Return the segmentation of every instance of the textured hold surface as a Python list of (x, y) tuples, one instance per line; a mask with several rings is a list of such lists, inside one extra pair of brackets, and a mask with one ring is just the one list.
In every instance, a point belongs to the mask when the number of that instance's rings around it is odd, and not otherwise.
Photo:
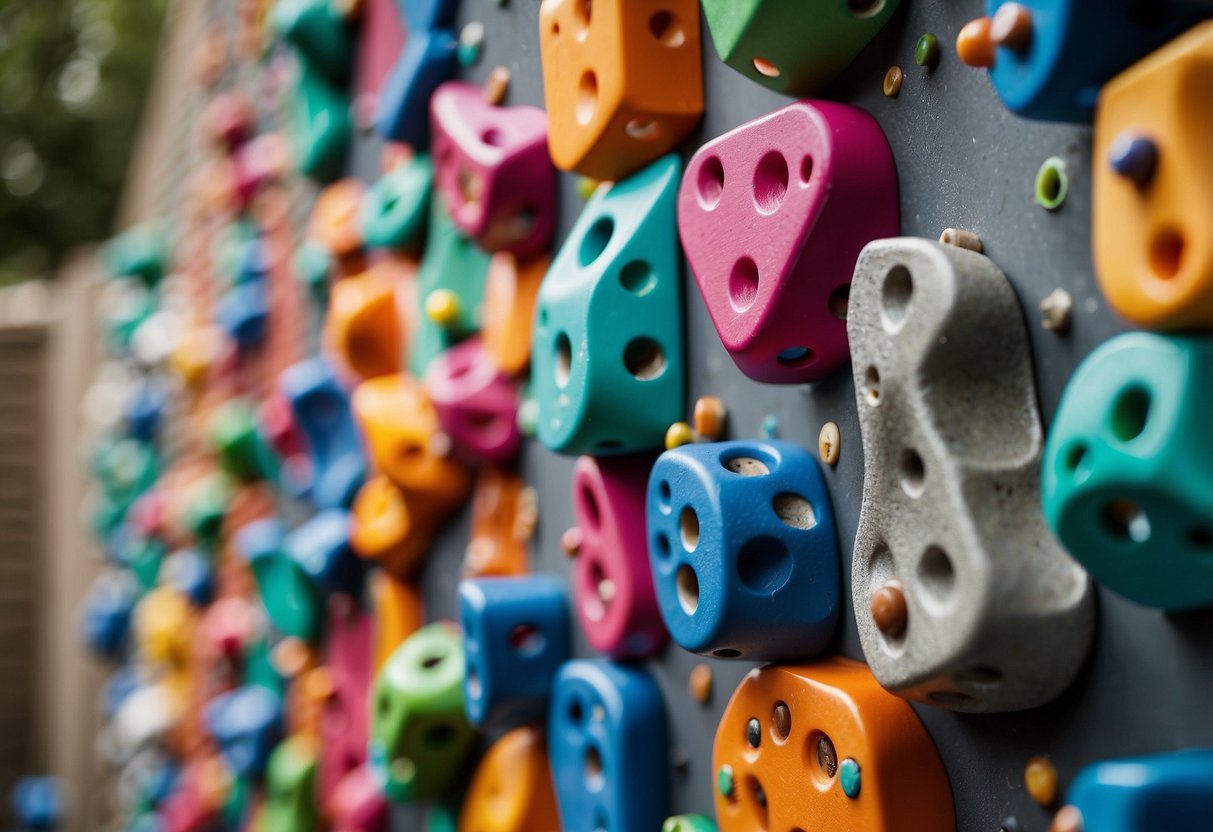
[(545, 446), (560, 453), (605, 455), (660, 448), (667, 425), (682, 418), (684, 378), (680, 253), (674, 232), (675, 195), (681, 164), (676, 156), (668, 156), (620, 183), (601, 187), (583, 210), (540, 287), (533, 343), (533, 390), (540, 409), (539, 438)]
[(1164, 754), (1099, 762), (1087, 767), (1080, 772), (1069, 789), (1066, 807), (1057, 815), (1077, 813), (1075, 832), (1150, 832), (1163, 829), (1175, 832), (1202, 832), (1213, 827), (1213, 749), (1193, 749)]
[(1045, 515), (1056, 536), (1098, 582), (1139, 603), (1167, 609), (1185, 609), (1213, 605), (1213, 439), (1208, 420), (1213, 410), (1213, 345), (1207, 337), (1125, 333), (1102, 344), (1078, 368), (1064, 391), (1048, 441), (1042, 468), (1042, 490)]
[[(716, 812), (721, 832), (747, 832), (754, 829), (789, 829), (811, 817), (816, 828), (855, 832), (948, 832), (956, 829), (951, 791), (945, 769), (930, 737), (910, 706), (881, 688), (864, 665), (843, 657), (806, 665), (773, 666), (752, 670), (734, 693), (717, 730), (713, 753), (713, 769), (730, 769), (735, 787), (716, 796)], [(862, 792), (857, 800), (844, 797), (843, 776), (862, 772)], [(756, 720), (759, 725), (759, 744), (746, 743), (746, 725)]]
[(698, 122), (703, 112), (699, 7), (697, 0), (666, 0), (661, 4), (620, 0), (543, 0), (538, 16), (546, 108), (550, 121), (549, 149), (555, 166), (601, 180), (617, 181), (674, 149)]
[[(1109, 82), (1102, 90), (1097, 114), (1093, 158), (1093, 253), (1100, 287), (1114, 310), (1137, 325), (1153, 329), (1173, 330), (1213, 327), (1213, 142), (1208, 141), (1213, 124), (1209, 109), (1197, 103), (1213, 101), (1213, 21), (1197, 27)], [(1124, 176), (1113, 167), (1112, 155), (1118, 140), (1139, 134), (1149, 135), (1157, 160), (1143, 181)]]
[[(961, 711), (1004, 711), (1030, 708), (1052, 700), (1073, 681), (1089, 649), (1094, 632), (1094, 598), (1088, 578), (1053, 539), (1039, 510), (1039, 464), (1043, 440), (1022, 311), (1004, 274), (982, 254), (919, 239), (903, 238), (871, 243), (860, 257), (852, 290), (848, 326), (865, 461), (864, 493), (852, 564), (852, 589), (861, 641), (873, 674), (889, 689), (908, 698)], [(893, 578), (903, 582), (909, 612), (905, 635), (892, 640), (880, 632), (868, 611), (870, 595)]]
[(648, 481), (646, 524), (651, 566), (662, 617), (675, 641), (690, 652), (754, 661), (768, 661), (811, 657), (827, 645), (838, 621), (841, 589), (837, 539), (829, 496), (815, 460), (806, 450), (787, 442), (733, 441), (686, 445), (661, 455)]
[(464, 718), (465, 655), (459, 629), (452, 624), (439, 622), (420, 629), (399, 646), (378, 674), (372, 697), (372, 720), (369, 759), (390, 801), (408, 803), (441, 799), (454, 787), (466, 760), (475, 745), (476, 734)]
[(554, 228), (556, 187), (555, 171), (547, 152), (547, 116), (541, 109), (529, 106), (501, 107), (486, 103), (478, 86), (451, 81), (438, 89), (431, 102), (436, 185), (457, 227), (489, 252), (508, 251), (523, 259), (537, 255), (549, 248)]
[(797, 383), (818, 380), (847, 361), (848, 355), (844, 305), (858, 252), (870, 241), (899, 233), (898, 187), (893, 159), (881, 128), (871, 116), (856, 108), (836, 103), (800, 101), (744, 125), (702, 146), (688, 165), (678, 198), (679, 230), (691, 270), (721, 340), (738, 367), (751, 379), (775, 383)]
[(821, 0), (704, 0), (704, 13), (717, 53), (726, 64), (756, 82), (782, 93), (799, 96), (820, 93), (850, 64), (869, 41), (876, 35), (897, 9), (900, 0), (850, 0), (846, 3)]
[[(997, 46), (990, 75), (996, 90), (1007, 107), (1024, 117), (1053, 121), (1090, 122), (1100, 87), (1115, 74), (1179, 34), (1208, 14), (1201, 4), (1174, 0), (1154, 0), (1147, 15), (1138, 0), (1022, 0), (1020, 4), (1033, 18), (1032, 38), (1026, 49), (1011, 48), (1011, 44)], [(992, 16), (1010, 0), (988, 0), (987, 9)], [(986, 34), (994, 38), (993, 25)]]
[(616, 659), (641, 658), (659, 653), (668, 638), (658, 607), (645, 541), (645, 483), (649, 475), (649, 457), (601, 459), (585, 456), (578, 460), (572, 480), (573, 506), (580, 538), (571, 581), (580, 625), (591, 647)]
[(552, 773), (564, 832), (595, 832), (602, 829), (631, 830), (658, 829), (667, 814), (668, 782), (666, 713), (659, 686), (644, 667), (615, 664), (605, 660), (573, 660), (562, 666), (553, 687), (553, 697), (547, 725)]
[(570, 657), (570, 627), (567, 596), (563, 581), (549, 576), (528, 576), (513, 578), (484, 578), (462, 581), (459, 586), (461, 618), (467, 662), (465, 702), (469, 722), (486, 730), (508, 729), (540, 720), (545, 716), (552, 681), (559, 666)]
[(506, 464), (517, 455), (522, 439), (517, 422), (518, 397), (514, 383), (490, 361), (479, 337), (473, 337), (447, 350), (432, 361), (426, 374), (425, 385), (442, 429), (451, 439), (460, 455), (472, 461), (487, 464)]
[(547, 832), (561, 828), (543, 731), (534, 727), (521, 727), (509, 732), (493, 743), (481, 760), (474, 775), (460, 814), (459, 832)]

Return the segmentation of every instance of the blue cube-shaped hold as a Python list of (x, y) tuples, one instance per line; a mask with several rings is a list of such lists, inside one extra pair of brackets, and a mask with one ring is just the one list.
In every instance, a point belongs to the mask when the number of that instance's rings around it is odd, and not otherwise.
[(554, 683), (548, 723), (549, 755), (563, 832), (596, 832), (600, 830), (658, 830), (668, 812), (668, 770), (667, 719), (660, 689), (652, 676), (642, 667), (599, 660), (572, 660), (561, 667)]
[(650, 556), (661, 613), (674, 640), (690, 652), (755, 661), (771, 661), (804, 658), (818, 654), (830, 640), (839, 615), (840, 591), (839, 555), (831, 500), (814, 457), (790, 441), (740, 441), (684, 445), (661, 454), (649, 479), (646, 512)]
[(1083, 829), (1101, 832), (1153, 832), (1160, 829), (1169, 832), (1205, 832), (1213, 828), (1213, 749), (1194, 749), (1171, 753), (1101, 762), (1089, 766), (1081, 771), (1069, 790), (1067, 803), (1081, 814)]
[(398, 62), (385, 82), (379, 98), (376, 126), (379, 133), (387, 139), (408, 143), (419, 151), (428, 148), (430, 127), (429, 110), (430, 99), (437, 87), (454, 76), (457, 63), (457, 41), (452, 30), (445, 28), (411, 30)]
[(307, 445), (312, 472), (310, 500), (318, 508), (344, 508), (351, 504), (366, 475), (366, 462), (358, 430), (350, 409), (349, 395), (337, 378), (332, 366), (324, 358), (316, 357), (296, 364), (284, 372), (280, 381), (280, 389), (289, 403)]
[[(1210, 14), (1207, 7), (1185, 0), (1015, 0), (1031, 17), (1031, 33), (1024, 43), (1000, 45), (990, 76), (998, 93), (1009, 109), (1026, 117), (1050, 121), (1091, 122), (1101, 87), (1111, 78)], [(1012, 0), (987, 0), (990, 16)]]
[(558, 669), (570, 657), (570, 630), (568, 601), (564, 582), (552, 576), (482, 578), (465, 580), (459, 584), (461, 621), (467, 665), (465, 680), (465, 706), (469, 721), (476, 726), (505, 729), (540, 720), (545, 716), (553, 680)]
[(320, 512), (305, 522), (285, 537), (283, 545), (285, 552), (303, 571), (311, 581), (318, 596), (334, 593), (345, 593), (360, 596), (364, 571), (363, 561), (355, 556), (350, 546), (351, 517), (348, 512), (338, 509), (329, 509)]
[(207, 730), (218, 746), (221, 756), (229, 770), (236, 776), (260, 776), (264, 771), (269, 757), (282, 735), (283, 705), (279, 696), (261, 685), (250, 685), (216, 696), (206, 707), (204, 717)]
[(262, 281), (254, 281), (234, 286), (222, 296), (216, 306), (215, 317), (220, 327), (237, 345), (242, 350), (248, 350), (262, 343), (266, 334), (269, 316), (269, 310), (266, 284)]

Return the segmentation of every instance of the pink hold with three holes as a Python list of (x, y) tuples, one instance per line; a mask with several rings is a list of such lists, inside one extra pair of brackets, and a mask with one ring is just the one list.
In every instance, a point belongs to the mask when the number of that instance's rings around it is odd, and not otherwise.
[(698, 287), (722, 342), (740, 370), (755, 381), (788, 384), (817, 381), (849, 360), (845, 315), (849, 287), (858, 255), (867, 242), (900, 234), (897, 174), (888, 142), (875, 118), (856, 107), (830, 102), (801, 100), (740, 127), (702, 146), (689, 163), (679, 192), (679, 234)]
[(515, 383), (490, 360), (479, 337), (473, 337), (447, 350), (432, 361), (425, 378), (425, 386), (436, 411), (441, 428), (450, 438), (459, 455), (473, 462), (500, 464), (508, 462), (518, 454), (522, 438), (517, 422), (518, 398)]

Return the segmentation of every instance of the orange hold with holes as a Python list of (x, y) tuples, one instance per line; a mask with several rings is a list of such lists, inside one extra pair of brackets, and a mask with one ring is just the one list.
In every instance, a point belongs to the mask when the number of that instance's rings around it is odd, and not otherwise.
[(486, 280), (483, 310), (482, 341), (486, 354), (495, 366), (504, 373), (514, 376), (522, 374), (529, 365), (534, 307), (540, 284), (548, 269), (550, 258), (544, 254), (521, 263), (513, 254), (503, 252), (495, 255), (490, 262)]
[(375, 670), (377, 674), (398, 646), (409, 636), (421, 628), (425, 621), (423, 601), (419, 588), (412, 583), (394, 578), (386, 572), (379, 571), (372, 574), (369, 583), (375, 630)]
[(721, 832), (749, 832), (754, 829), (827, 829), (837, 832), (943, 832), (956, 829), (952, 795), (946, 772), (931, 738), (908, 703), (884, 690), (863, 663), (840, 657), (805, 665), (770, 665), (750, 672), (735, 692), (719, 724), (713, 751), (716, 811)]
[(1206, 105), (1213, 100), (1213, 20), (1196, 27), (1107, 83), (1100, 96), (1096, 117), (1093, 163), (1093, 257), (1102, 291), (1117, 312), (1135, 324), (1149, 329), (1170, 331), (1213, 328), (1213, 140), (1213, 111)]
[(355, 554), (378, 565), (396, 577), (407, 578), (416, 572), (438, 529), (426, 516), (412, 508), (404, 492), (386, 476), (378, 475), (369, 479), (359, 490), (352, 505), (350, 543)]
[(398, 309), (393, 282), (380, 272), (370, 270), (359, 275), (340, 280), (331, 287), (328, 309), (324, 326), (324, 339), (327, 350), (350, 372), (361, 380), (401, 372), (403, 360), (403, 343), (402, 320)]
[(700, 12), (698, 0), (544, 0), (540, 8), (540, 42), (551, 155), (556, 167), (601, 180), (617, 181), (675, 148), (700, 119), (704, 107), (701, 62)]
[(318, 243), (337, 260), (339, 273), (345, 277), (360, 272), (364, 264), (362, 256), (363, 240), (360, 223), (360, 209), (365, 192), (365, 186), (358, 178), (348, 178), (337, 181), (323, 189), (316, 198), (308, 224), (307, 235)]
[(510, 731), (491, 746), (477, 767), (460, 816), (459, 832), (549, 832), (560, 828), (559, 819), (544, 736), (541, 730), (533, 727), (522, 727)]

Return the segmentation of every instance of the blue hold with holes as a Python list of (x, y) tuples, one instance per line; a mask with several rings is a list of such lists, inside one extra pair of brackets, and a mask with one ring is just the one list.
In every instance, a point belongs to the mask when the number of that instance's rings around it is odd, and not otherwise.
[(312, 472), (312, 481), (306, 493), (316, 508), (344, 508), (350, 505), (366, 476), (366, 461), (358, 430), (351, 412), (349, 395), (338, 379), (331, 365), (323, 357), (315, 357), (294, 365), (283, 373), (280, 382), (280, 390), (289, 403), (306, 444)]
[(681, 251), (677, 235), (676, 200), (682, 166), (677, 155), (668, 155), (617, 184), (600, 186), (584, 209), (544, 279), (537, 298), (533, 342), (533, 393), (539, 408), (538, 435), (544, 446), (561, 454), (602, 456), (661, 448), (668, 425), (682, 418), (684, 387)]
[(259, 776), (264, 773), (269, 757), (282, 735), (283, 705), (280, 697), (268, 689), (259, 685), (248, 685), (217, 696), (206, 707), (204, 719), (207, 730), (218, 746), (220, 754), (229, 771), (237, 777)]
[(465, 680), (465, 709), (470, 722), (480, 728), (507, 729), (544, 719), (554, 677), (561, 664), (569, 659), (571, 650), (568, 600), (564, 582), (554, 576), (497, 577), (463, 580), (459, 586), (461, 621), (467, 665)]
[(839, 616), (841, 585), (838, 544), (831, 501), (816, 460), (801, 447), (786, 441), (743, 440), (685, 445), (661, 454), (649, 478), (646, 512), (650, 556), (660, 610), (673, 639), (687, 650), (702, 654), (756, 661), (803, 659), (819, 653), (829, 644)]
[(548, 722), (549, 755), (563, 832), (597, 832), (601, 830), (658, 830), (668, 813), (668, 768), (667, 721), (660, 689), (651, 674), (641, 666), (616, 664), (604, 659), (569, 661), (561, 667), (554, 683)]
[(1054, 534), (1096, 581), (1137, 603), (1175, 611), (1213, 605), (1213, 432), (1209, 428), (1209, 414), (1213, 412), (1213, 341), (1203, 336), (1168, 336), (1134, 331), (1116, 337), (1099, 346), (1078, 367), (1063, 393), (1046, 445), (1042, 466), (1042, 498), (1045, 517)]
[(458, 0), (399, 0), (400, 10), (408, 32), (407, 40), (398, 62), (387, 79), (380, 95), (376, 123), (378, 132), (386, 138), (407, 143), (419, 151), (428, 148), (430, 127), (429, 102), (437, 87), (454, 76), (457, 63), (458, 42), (452, 29), (458, 7)]
[[(1184, 0), (1016, 0), (1032, 15), (1031, 35), (1022, 45), (999, 45), (991, 75), (994, 86), (1008, 108), (1028, 118), (1062, 122), (1091, 122), (1101, 87), (1114, 76), (1211, 14), (1206, 6)], [(988, 13), (993, 15), (1011, 0), (987, 0)]]
[(1067, 803), (1081, 812), (1084, 829), (1102, 832), (1152, 832), (1157, 829), (1172, 832), (1205, 832), (1213, 828), (1213, 749), (1194, 749), (1164, 754), (1100, 762), (1089, 766), (1081, 771), (1069, 790)]

